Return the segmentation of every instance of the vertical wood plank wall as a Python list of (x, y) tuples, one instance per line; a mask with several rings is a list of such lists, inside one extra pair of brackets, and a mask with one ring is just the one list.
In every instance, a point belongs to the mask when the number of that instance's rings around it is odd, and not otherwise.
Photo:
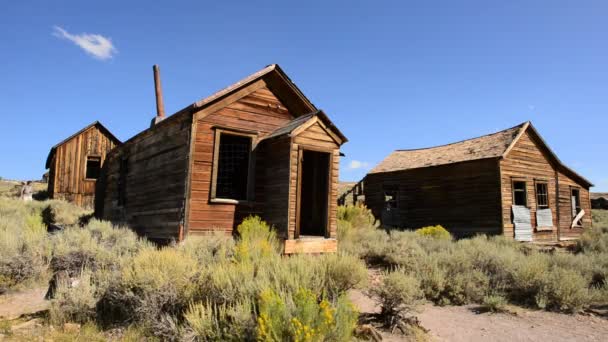
[[(513, 194), (512, 183), (513, 179), (526, 181), (527, 191), (527, 204), (530, 209), (533, 231), (533, 240), (543, 242), (557, 241), (559, 232), (559, 238), (573, 238), (579, 236), (582, 232), (581, 228), (570, 229), (570, 224), (572, 220), (570, 190), (572, 186), (580, 188), (581, 205), (585, 212), (590, 213), (590, 202), (588, 189), (584, 188), (558, 170), (554, 163), (549, 160), (545, 151), (540, 148), (540, 142), (528, 132), (525, 132), (504, 159), (500, 161), (501, 172), (502, 216), (505, 237), (514, 238), (514, 234), (511, 213), (511, 206), (513, 202)], [(537, 205), (535, 181), (547, 182), (548, 186), (549, 207), (552, 211), (554, 227), (552, 231), (536, 231), (536, 215)], [(591, 227), (591, 218), (590, 214), (583, 218), (584, 228)], [(558, 233), (558, 211), (559, 213), (559, 231)], [(559, 191), (559, 201), (556, 195)]]
[[(514, 238), (514, 230), (512, 222), (512, 212), (513, 197), (512, 180), (516, 179), (526, 181), (527, 203), (530, 209), (533, 231), (533, 241), (557, 241), (557, 216), (556, 185), (555, 168), (546, 155), (539, 147), (539, 143), (527, 132), (525, 132), (504, 159), (500, 161), (501, 173), (502, 211), (502, 217), (504, 230), (504, 235), (509, 238)], [(535, 181), (540, 181), (548, 183), (548, 195), (549, 205), (553, 215), (554, 229), (550, 231), (536, 231), (536, 215), (537, 205)]]
[(56, 148), (54, 159), (51, 164), (49, 187), (49, 194), (51, 198), (67, 200), (83, 207), (92, 208), (94, 203), (95, 187), (95, 180), (89, 180), (85, 179), (86, 166), (87, 156), (93, 156), (100, 157), (102, 165), (105, 162), (106, 156), (116, 145), (113, 139), (112, 139), (96, 126), (93, 126)]
[[(183, 216), (190, 139), (191, 115), (180, 115), (179, 117), (167, 119), (151, 129), (141, 133), (111, 152), (103, 169), (103, 177), (97, 198), (101, 203), (96, 204), (96, 212), (105, 219), (118, 223), (125, 223), (140, 234), (145, 235), (152, 240), (165, 241), (178, 238), (179, 229)], [(127, 158), (126, 193), (126, 205), (118, 205), (120, 170), (122, 157)]]
[[(558, 172), (559, 186), (559, 203), (560, 209), (559, 213), (560, 219), (560, 238), (565, 239), (577, 238), (582, 234), (584, 230), (592, 227), (591, 205), (590, 198), (589, 189), (583, 188), (575, 181), (562, 172)], [(571, 228), (571, 224), (574, 218), (572, 214), (571, 189), (574, 187), (580, 190), (581, 209), (585, 211), (585, 214), (582, 219), (582, 227)]]
[(440, 224), (457, 237), (465, 237), (479, 233), (500, 234), (502, 223), (500, 219), (500, 198), (498, 166), (495, 159), (481, 160), (387, 173), (368, 174), (365, 179), (364, 191), (366, 204), (372, 211), (376, 218), (381, 218), (384, 205), (383, 185), (392, 185), (398, 187), (398, 201), (400, 228), (416, 229), (421, 227)]
[(220, 126), (224, 128), (257, 132), (259, 138), (290, 122), (294, 118), (282, 103), (267, 87), (263, 87), (196, 121), (196, 133), (191, 176), (190, 203), (188, 229), (189, 234), (202, 234), (214, 231), (223, 231), (230, 234), (243, 218), (251, 214), (261, 214), (266, 194), (263, 182), (265, 177), (264, 162), (265, 158), (263, 148), (255, 151), (256, 184), (254, 198), (252, 203), (232, 204), (209, 203), (212, 167), (213, 160), (214, 126)]

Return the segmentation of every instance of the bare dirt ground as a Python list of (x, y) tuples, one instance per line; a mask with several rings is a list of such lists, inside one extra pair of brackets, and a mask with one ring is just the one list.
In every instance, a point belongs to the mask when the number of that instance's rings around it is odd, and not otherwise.
[[(476, 305), (461, 306), (449, 306), (441, 307), (428, 304), (422, 306), (420, 311), (417, 315), (422, 327), (428, 329), (431, 339), (435, 341), (452, 341), (456, 342), (467, 341), (550, 341), (554, 342), (567, 341), (608, 341), (608, 319), (590, 315), (570, 315), (519, 308), (513, 308), (511, 313), (478, 313)], [(350, 292), (349, 296), (362, 313), (374, 313), (379, 311), (376, 302), (365, 293), (356, 290)], [(400, 341), (407, 340), (404, 336), (383, 331), (381, 334), (384, 341)]]
[(23, 315), (31, 314), (48, 309), (49, 302), (44, 299), (44, 297), (47, 291), (47, 287), (40, 287), (42, 288), (37, 288), (14, 293), (5, 294), (0, 296), (0, 319), (6, 319), (10, 320), (15, 319)]

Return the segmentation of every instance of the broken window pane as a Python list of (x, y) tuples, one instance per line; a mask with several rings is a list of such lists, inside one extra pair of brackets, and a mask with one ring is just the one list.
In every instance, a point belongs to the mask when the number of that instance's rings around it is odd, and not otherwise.
[(513, 184), (513, 204), (516, 205), (523, 206), (527, 206), (526, 182), (522, 181), (514, 181)]

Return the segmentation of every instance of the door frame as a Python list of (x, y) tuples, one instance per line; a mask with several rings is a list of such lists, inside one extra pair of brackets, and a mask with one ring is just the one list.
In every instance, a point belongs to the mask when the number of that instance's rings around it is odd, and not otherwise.
[(307, 145), (303, 145), (299, 144), (297, 151), (297, 173), (296, 196), (295, 224), (294, 239), (300, 239), (300, 229), (301, 221), (300, 216), (301, 212), (302, 178), (302, 164), (304, 151), (311, 151), (315, 152), (326, 153), (329, 155), (328, 166), (328, 171), (327, 194), (328, 198), (326, 212), (326, 225), (324, 235), (318, 238), (331, 238), (331, 216), (330, 209), (331, 207), (332, 193), (333, 165), (334, 149), (327, 149), (315, 146)]

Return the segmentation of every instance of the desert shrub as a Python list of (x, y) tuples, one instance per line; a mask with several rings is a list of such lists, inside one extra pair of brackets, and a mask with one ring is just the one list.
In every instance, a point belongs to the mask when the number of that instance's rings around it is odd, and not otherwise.
[(185, 339), (203, 341), (255, 341), (255, 335), (256, 323), (254, 315), (254, 304), (248, 301), (244, 301), (228, 305), (215, 305), (208, 302), (204, 303), (200, 302), (195, 304), (190, 304), (188, 311), (184, 314), (186, 327), (184, 335)]
[(363, 286), (367, 283), (368, 275), (366, 265), (354, 256), (348, 255), (328, 254), (314, 261), (320, 263), (325, 275), (325, 285), (326, 293), (333, 298), (343, 294), (347, 291), (351, 289)]
[(451, 240), (451, 236), (449, 232), (443, 227), (441, 225), (438, 225), (434, 226), (429, 226), (421, 228), (416, 230), (416, 234), (420, 235), (421, 236), (430, 237), (436, 239)]
[(24, 285), (30, 282), (36, 282), (46, 277), (51, 250), (51, 246), (48, 240), (46, 229), (41, 219), (40, 213), (41, 209), (37, 203), (6, 199), (0, 199), (0, 292), (12, 287)]
[(608, 227), (608, 210), (596, 209), (592, 209), (592, 222), (594, 227), (600, 227), (604, 228)]
[(416, 310), (416, 307), (424, 297), (424, 293), (420, 290), (420, 281), (413, 276), (406, 274), (402, 269), (398, 269), (385, 274), (381, 284), (371, 289), (372, 293), (378, 297), (381, 307), (381, 316), (385, 319), (387, 324), (392, 326), (398, 318), (402, 318), (406, 315)]
[(65, 278), (60, 281), (55, 291), (55, 295), (50, 305), (49, 316), (51, 322), (56, 325), (60, 325), (67, 322), (85, 323), (93, 320), (95, 315), (95, 307), (98, 297), (97, 289), (92, 280), (91, 271), (85, 269), (76, 280), (72, 280)]
[(588, 284), (582, 276), (577, 272), (573, 270), (560, 268), (555, 268), (551, 273), (549, 279), (547, 291), (547, 307), (560, 311), (575, 313), (579, 311), (589, 304), (590, 296)]
[(91, 211), (71, 203), (60, 200), (52, 200), (44, 202), (45, 206), (41, 213), (43, 221), (46, 225), (55, 225), (63, 227), (77, 225), (80, 223), (82, 217), (89, 215)]
[(378, 223), (375, 218), (371, 211), (365, 205), (359, 204), (351, 205), (339, 206), (337, 210), (337, 217), (338, 221), (349, 222), (351, 228), (356, 229), (368, 227), (378, 227)]
[(498, 312), (505, 312), (507, 304), (507, 300), (504, 296), (495, 294), (485, 295), (482, 301), (482, 309), (486, 311), (497, 313)]
[(608, 225), (601, 226), (597, 224), (590, 229), (585, 230), (578, 241), (577, 240), (576, 249), (578, 252), (589, 253), (608, 253)]
[(262, 262), (268, 259), (278, 257), (280, 250), (280, 243), (276, 236), (276, 232), (265, 222), (258, 216), (251, 216), (243, 220), (244, 221), (237, 227), (238, 235), (238, 239), (235, 248), (235, 259), (238, 261), (247, 261)]
[(319, 341), (323, 340), (338, 341), (350, 341), (357, 319), (357, 313), (353, 306), (342, 296), (333, 303), (325, 299), (318, 300), (318, 296), (309, 290), (301, 289), (292, 295), (279, 294), (271, 290), (265, 290), (260, 294), (258, 302), (259, 312), (256, 330), (258, 341)]
[(178, 247), (191, 257), (197, 260), (201, 264), (206, 264), (218, 262), (224, 262), (230, 259), (234, 254), (234, 239), (230, 236), (222, 232), (217, 233), (207, 234), (203, 236), (191, 236), (186, 238)]
[(69, 227), (55, 234), (51, 240), (53, 244), (53, 256), (51, 262), (51, 269), (56, 273), (64, 270), (71, 276), (79, 272), (82, 268), (87, 267), (94, 271), (102, 268), (118, 270), (123, 263), (141, 250), (151, 248), (150, 244), (144, 240), (138, 238), (136, 234), (127, 228), (115, 227), (110, 223), (97, 220), (92, 220), (83, 228), (75, 226)]

